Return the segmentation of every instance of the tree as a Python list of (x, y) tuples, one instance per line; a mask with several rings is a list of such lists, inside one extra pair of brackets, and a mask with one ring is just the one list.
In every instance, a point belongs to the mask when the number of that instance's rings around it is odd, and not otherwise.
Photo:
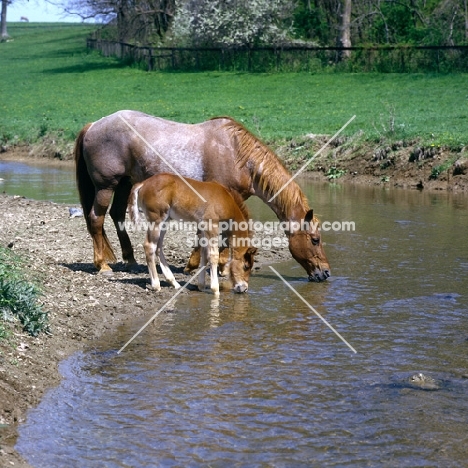
[(178, 3), (178, 10), (174, 26), (176, 36), (180, 38), (184, 36), (186, 41), (194, 45), (251, 46), (259, 44), (268, 44), (284, 42), (291, 33), (294, 3), (289, 0), (186, 0)]
[(5, 40), (9, 37), (7, 31), (7, 20), (6, 22), (7, 14), (7, 6), (9, 2), (8, 0), (2, 0), (2, 4), (0, 22), (1, 23), (0, 28), (1, 29), (0, 38), (1, 41)]
[[(344, 0), (344, 6), (342, 15), (341, 30), (341, 47), (351, 47), (351, 18), (352, 4), (352, 0)], [(352, 55), (350, 50), (346, 50), (342, 54), (343, 58), (348, 58)]]
[(84, 20), (92, 18), (99, 20), (106, 23), (115, 23), (117, 30), (118, 40), (122, 42), (132, 40), (136, 40), (145, 43), (151, 40), (153, 34), (162, 38), (169, 28), (174, 16), (175, 10), (175, 0), (64, 0), (62, 7), (66, 13), (76, 15), (80, 17)]

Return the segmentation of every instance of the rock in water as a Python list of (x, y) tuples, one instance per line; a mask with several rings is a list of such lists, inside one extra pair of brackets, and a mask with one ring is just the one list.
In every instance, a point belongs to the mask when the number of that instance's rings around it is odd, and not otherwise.
[(440, 387), (436, 380), (429, 376), (427, 376), (422, 373), (418, 373), (411, 376), (409, 380), (410, 385), (415, 388), (418, 388), (426, 390), (436, 390), (440, 389)]

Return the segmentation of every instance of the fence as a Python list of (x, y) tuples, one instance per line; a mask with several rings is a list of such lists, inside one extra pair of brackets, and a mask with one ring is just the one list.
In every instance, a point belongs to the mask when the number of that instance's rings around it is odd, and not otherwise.
[[(402, 46), (356, 47), (345, 48), (337, 47), (317, 47), (301, 45), (270, 46), (250, 48), (246, 47), (210, 47), (204, 48), (182, 47), (139, 47), (127, 43), (87, 38), (87, 48), (100, 51), (104, 56), (113, 56), (133, 63), (137, 63), (148, 70), (171, 71), (204, 71), (215, 70), (261, 72), (276, 71), (299, 71), (318, 72), (331, 67), (344, 71), (385, 72), (468, 72), (468, 46)], [(344, 51), (350, 51), (350, 60), (342, 60)]]

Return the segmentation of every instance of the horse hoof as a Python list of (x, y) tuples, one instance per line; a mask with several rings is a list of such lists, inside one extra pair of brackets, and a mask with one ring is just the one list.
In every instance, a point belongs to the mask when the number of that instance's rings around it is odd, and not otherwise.
[(100, 275), (110, 276), (113, 275), (113, 271), (112, 269), (108, 267), (109, 268), (101, 268), (98, 273)]

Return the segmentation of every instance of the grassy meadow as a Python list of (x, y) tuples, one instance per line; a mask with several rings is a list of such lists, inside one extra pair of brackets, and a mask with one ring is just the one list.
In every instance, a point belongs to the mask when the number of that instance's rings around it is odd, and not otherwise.
[(135, 109), (165, 118), (183, 122), (199, 122), (218, 115), (229, 115), (242, 122), (255, 133), (270, 142), (310, 134), (333, 134), (355, 114), (356, 118), (344, 132), (349, 135), (359, 133), (367, 140), (379, 139), (383, 136), (401, 140), (419, 138), (426, 144), (447, 145), (455, 148), (467, 144), (468, 94), (467, 76), (463, 74), (438, 75), (406, 74), (283, 73), (257, 74), (220, 72), (176, 73), (147, 72), (137, 67), (126, 66), (113, 58), (106, 58), (86, 50), (85, 39), (94, 27), (80, 24), (65, 24), (11, 23), (7, 28), (12, 40), (0, 44), (0, 144), (36, 143), (48, 135), (71, 143), (84, 124), (121, 109)]

